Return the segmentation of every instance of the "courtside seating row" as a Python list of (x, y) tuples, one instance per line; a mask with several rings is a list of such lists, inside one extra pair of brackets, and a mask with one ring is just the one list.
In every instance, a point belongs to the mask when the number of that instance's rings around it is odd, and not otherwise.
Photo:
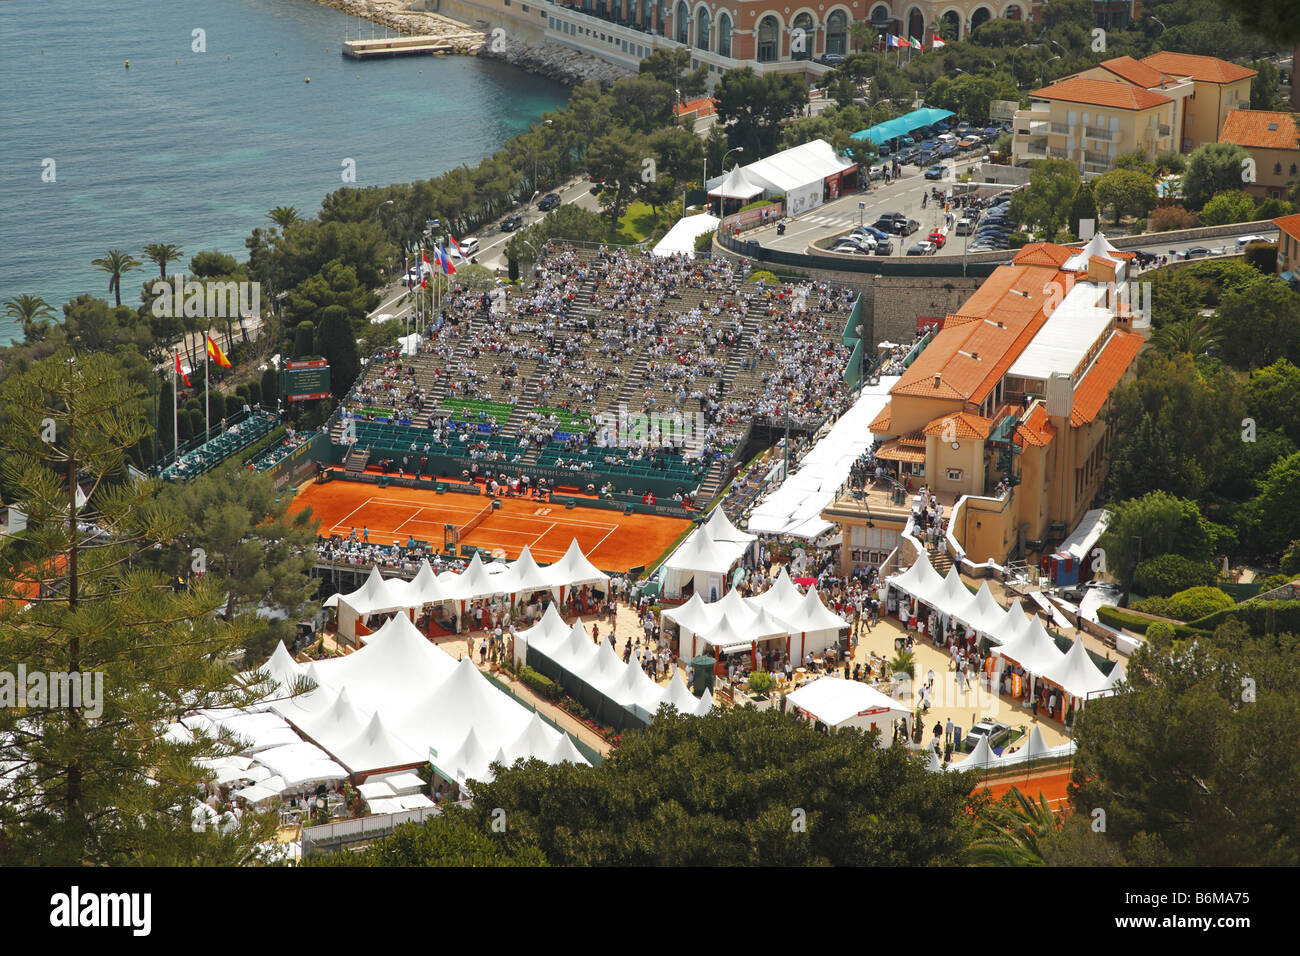
[(251, 416), (229, 431), (221, 433), (162, 472), (163, 480), (172, 480), (178, 477), (191, 478), (205, 473), (266, 435), (278, 424), (277, 418), (263, 414)]

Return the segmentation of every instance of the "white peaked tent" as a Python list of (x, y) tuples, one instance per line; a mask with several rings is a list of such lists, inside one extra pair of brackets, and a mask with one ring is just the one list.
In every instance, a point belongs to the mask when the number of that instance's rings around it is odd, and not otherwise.
[[(311, 673), (318, 684), (338, 689), (346, 686), (355, 705), (368, 713), (383, 710), (386, 716), (395, 703), (420, 698), (450, 675), (457, 663), (448, 654), (431, 644), (404, 615), (393, 618), (371, 636), (368, 644), (361, 650), (345, 657), (315, 662)], [(293, 711), (276, 706), (277, 711), (294, 723)]]
[(955, 609), (969, 602), (973, 596), (962, 582), (957, 571), (956, 565), (952, 565), (944, 577), (940, 594), (935, 596), (939, 599), (940, 608), (946, 612), (950, 609)]
[(502, 593), (501, 582), (489, 574), (482, 561), (478, 552), (475, 552), (469, 564), (462, 573), (447, 581), (446, 589), (450, 598), (463, 602), (485, 598)]
[(450, 781), (456, 781), (460, 779), (490, 782), (494, 776), (488, 769), (493, 758), (485, 749), (472, 727), (465, 736), (461, 744), (444, 757), (440, 752), (437, 756), (431, 756), (431, 761), (440, 774)]
[(1077, 748), (1077, 744), (1071, 740), (1055, 747), (1047, 747), (1038, 726), (1034, 726), (1026, 743), (1013, 753), (1004, 752), (998, 762), (999, 766), (1012, 766), (1024, 763), (1070, 756)]
[(300, 680), (307, 676), (309, 669), (306, 665), (298, 664), (281, 641), (266, 663), (256, 670), (242, 673), (240, 677), (246, 685), (259, 685), (267, 688), (264, 700), (286, 696)]
[(701, 700), (693, 695), (682, 677), (675, 673), (670, 680), (663, 702), (672, 705), (680, 714), (700, 714)]
[(710, 690), (706, 688), (699, 698), (699, 704), (696, 712), (696, 716), (706, 716), (713, 710), (713, 697)]
[(334, 753), (340, 743), (357, 737), (365, 729), (369, 716), (354, 707), (346, 687), (334, 692), (324, 689), (317, 693), (321, 696), (329, 696), (332, 692), (333, 700), (328, 706), (303, 715), (295, 719), (296, 725), (302, 733), (327, 751)]
[(648, 723), (653, 717), (666, 697), (666, 690), (649, 677), (642, 668), (631, 662), (625, 668), (625, 676), (620, 686), (615, 689), (627, 697), (626, 706)]
[(1088, 654), (1081, 636), (1076, 638), (1069, 651), (1061, 657), (1054, 667), (1041, 671), (1038, 676), (1056, 684), (1072, 697), (1087, 699), (1088, 695), (1112, 689), (1122, 677), (1115, 677), (1119, 669), (1118, 663), (1110, 676), (1103, 674)]
[(787, 702), (805, 716), (814, 718), (834, 730), (852, 727), (864, 730), (879, 729), (882, 733), (880, 743), (885, 743), (883, 731), (890, 726), (893, 720), (909, 716), (910, 712), (906, 706), (894, 701), (879, 691), (861, 682), (826, 676), (812, 682), (787, 695)]
[(1028, 673), (1041, 677), (1052, 671), (1060, 665), (1064, 656), (1039, 620), (1035, 618), (1018, 638), (993, 649), (994, 653), (1021, 666)]
[(571, 630), (556, 609), (556, 604), (550, 603), (537, 624), (517, 634), (514, 643), (514, 659), (517, 664), (526, 662), (528, 648), (533, 645), (541, 652), (551, 657), (551, 649), (560, 645), (568, 636)]
[(757, 535), (742, 531), (736, 528), (726, 515), (722, 507), (718, 506), (704, 525), (712, 539), (716, 542), (724, 542), (744, 545), (748, 546), (757, 540)]
[(407, 607), (406, 596), (407, 586), (405, 582), (388, 581), (383, 578), (376, 565), (371, 571), (362, 587), (346, 595), (331, 595), (323, 604), (327, 607), (337, 607), (339, 632), (346, 637), (355, 638), (356, 621), (365, 615), (403, 610)]
[(923, 551), (918, 554), (916, 561), (904, 572), (890, 576), (886, 579), (888, 586), (933, 606), (938, 604), (941, 599), (943, 580), (930, 563), (927, 553)]
[(581, 765), (588, 765), (587, 761), (582, 755), (568, 734), (559, 734), (557, 742), (548, 762), (555, 764), (566, 762)]
[[(565, 589), (580, 587), (584, 585), (599, 585), (601, 590), (608, 594), (609, 586), (609, 577), (594, 566), (585, 556), (574, 537), (562, 558), (545, 569), (550, 586)], [(564, 593), (563, 589), (560, 595), (563, 599)]]
[(390, 716), (394, 732), (409, 743), (420, 748), (432, 747), (441, 753), (453, 750), (472, 728), (486, 745), (498, 746), (518, 738), (531, 713), (496, 690), (469, 659), (454, 664), (451, 674), (433, 689)]
[(732, 199), (747, 202), (762, 194), (764, 187), (753, 182), (747, 177), (743, 168), (738, 166), (727, 173), (720, 183), (709, 190), (709, 197), (720, 197), (724, 199)]
[(696, 528), (664, 565), (663, 590), (664, 596), (670, 598), (679, 597), (686, 584), (693, 581), (695, 593), (711, 597), (723, 595), (727, 576), (740, 561), (746, 546), (735, 542), (715, 541), (704, 525)]
[(256, 762), (268, 768), (283, 779), (286, 788), (294, 788), (306, 785), (341, 780), (348, 776), (347, 771), (320, 748), (312, 744), (301, 741), (260, 752), (254, 758)]
[(365, 727), (354, 737), (326, 748), (353, 774), (363, 774), (402, 767), (417, 766), (427, 760), (427, 753), (422, 753), (390, 732), (383, 722), (381, 714), (375, 713)]
[(544, 759), (541, 755), (553, 752), (555, 747), (554, 732), (535, 711), (520, 736), (505, 748), (505, 764), (509, 766), (519, 759), (527, 760), (533, 757)]
[(588, 671), (598, 655), (599, 650), (584, 629), (581, 619), (577, 619), (563, 642), (556, 643), (548, 654), (557, 665), (573, 674), (579, 676)]
[(836, 640), (841, 629), (849, 627), (851, 623), (832, 611), (824, 604), (816, 588), (810, 587), (799, 604), (788, 613), (781, 613), (782, 617), (797, 625), (811, 646), (818, 640), (825, 641), (827, 647)]
[(1031, 617), (1024, 612), (1020, 599), (1018, 596), (1008, 609), (1004, 618), (996, 634), (989, 635), (1004, 645), (1019, 638), (1030, 627)]
[(606, 640), (601, 640), (596, 648), (595, 655), (586, 659), (586, 667), (576, 675), (598, 690), (626, 706), (626, 702), (611, 691), (619, 685), (624, 676), (624, 671), (628, 665), (624, 663)]
[(972, 595), (968, 593), (964, 602), (952, 606), (951, 614), (981, 634), (996, 639), (1006, 619), (1006, 613), (993, 596), (985, 579), (976, 594)]
[(451, 598), (433, 570), (427, 559), (422, 559), (416, 575), (406, 586), (405, 599), (411, 607), (420, 607), (441, 603)]
[(720, 617), (719, 602), (706, 603), (697, 591), (686, 603), (674, 608), (665, 608), (661, 613), (661, 617), (677, 624), (681, 633), (706, 633), (715, 627)]
[(748, 599), (751, 604), (764, 608), (779, 616), (782, 608), (788, 608), (796, 605), (803, 600), (804, 596), (793, 583), (787, 573), (784, 564), (779, 570), (771, 586), (765, 591)]
[(981, 735), (971, 753), (961, 760), (952, 762), (951, 769), (964, 772), (970, 770), (989, 769), (1000, 765), (1000, 760), (991, 747), (987, 735)]
[(510, 564), (508, 569), (498, 582), (499, 586), (506, 588), (507, 592), (515, 599), (522, 595), (541, 590), (557, 590), (552, 583), (553, 573), (537, 565), (527, 545), (522, 548), (519, 558)]

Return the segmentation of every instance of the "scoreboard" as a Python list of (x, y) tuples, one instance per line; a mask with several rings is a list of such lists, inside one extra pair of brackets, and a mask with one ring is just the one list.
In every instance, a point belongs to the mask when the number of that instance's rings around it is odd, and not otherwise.
[(324, 360), (308, 360), (285, 362), (284, 383), (284, 392), (287, 401), (303, 401), (329, 398), (331, 394), (330, 387), (330, 370), (328, 362)]

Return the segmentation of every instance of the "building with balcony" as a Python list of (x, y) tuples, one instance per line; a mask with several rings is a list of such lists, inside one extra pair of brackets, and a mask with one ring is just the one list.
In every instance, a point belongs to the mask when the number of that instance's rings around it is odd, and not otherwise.
[(843, 560), (849, 565), (854, 541), (888, 540), (905, 526), (911, 512), (911, 493), (925, 483), (954, 517), (949, 531), (959, 553), (975, 562), (1028, 556), (1075, 526), (1097, 496), (1106, 472), (1110, 433), (1106, 416), (1114, 389), (1129, 370), (1144, 341), (1129, 302), (1129, 266), (1134, 254), (1117, 251), (1099, 233), (1082, 249), (1039, 243), (1023, 247), (1009, 265), (998, 268), (957, 312), (946, 316), (940, 332), (890, 390), (890, 401), (870, 426), (877, 443), (875, 459), (889, 473), (866, 489), (845, 488), (822, 514), (826, 520), (840, 523), (844, 531)]
[(1233, 110), (1228, 114), (1219, 141), (1237, 144), (1248, 150), (1255, 162), (1255, 180), (1243, 187), (1257, 197), (1286, 199), (1300, 176), (1300, 132), (1293, 114), (1273, 111)]
[(1033, 93), (1030, 109), (1017, 112), (1013, 132), (1013, 161), (1022, 163), (1052, 155), (1053, 145), (1078, 164), (1084, 175), (1106, 172), (1115, 156), (1140, 151), (1152, 158), (1161, 151), (1189, 152), (1205, 142), (1217, 142), (1231, 109), (1249, 101), (1250, 81), (1256, 72), (1217, 58), (1164, 52), (1138, 60), (1127, 56), (1112, 58)]

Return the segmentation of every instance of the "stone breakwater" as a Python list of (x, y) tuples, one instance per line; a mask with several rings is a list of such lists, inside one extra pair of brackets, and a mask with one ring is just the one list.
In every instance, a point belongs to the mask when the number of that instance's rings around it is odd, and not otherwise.
[(509, 35), (490, 37), (479, 29), (434, 12), (410, 9), (410, 0), (315, 0), (320, 4), (389, 28), (405, 35), (430, 35), (442, 37), (460, 54), (480, 56), (505, 62), (525, 71), (572, 86), (591, 80), (607, 84), (632, 73), (592, 55), (583, 53), (553, 42), (530, 44)]

